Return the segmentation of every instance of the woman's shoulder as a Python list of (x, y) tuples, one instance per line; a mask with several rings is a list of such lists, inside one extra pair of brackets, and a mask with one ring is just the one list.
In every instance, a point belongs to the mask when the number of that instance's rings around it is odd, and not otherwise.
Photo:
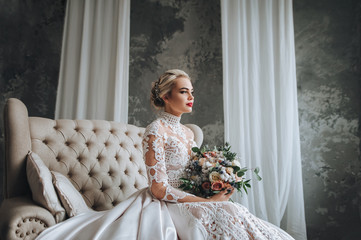
[(153, 135), (159, 135), (163, 128), (162, 124), (161, 124), (159, 119), (156, 119), (148, 125), (145, 130), (144, 136)]
[(182, 124), (181, 125), (185, 132), (188, 138), (192, 138), (193, 140), (194, 136), (194, 133), (191, 129), (186, 126)]

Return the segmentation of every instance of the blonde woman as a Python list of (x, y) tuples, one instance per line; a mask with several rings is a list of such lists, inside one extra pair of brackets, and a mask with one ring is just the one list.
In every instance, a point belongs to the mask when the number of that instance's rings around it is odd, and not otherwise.
[(234, 190), (229, 191), (225, 190), (207, 199), (189, 194), (178, 189), (181, 183), (179, 179), (183, 176), (184, 170), (190, 158), (191, 149), (195, 144), (192, 131), (180, 123), (182, 114), (191, 112), (194, 103), (193, 88), (190, 77), (183, 71), (175, 69), (167, 71), (152, 85), (151, 96), (151, 103), (157, 109), (161, 110), (159, 117), (147, 127), (144, 137), (143, 143), (146, 167), (148, 171), (149, 187), (152, 196), (166, 203), (180, 239), (294, 239), (282, 230), (253, 216), (245, 207), (228, 201)]

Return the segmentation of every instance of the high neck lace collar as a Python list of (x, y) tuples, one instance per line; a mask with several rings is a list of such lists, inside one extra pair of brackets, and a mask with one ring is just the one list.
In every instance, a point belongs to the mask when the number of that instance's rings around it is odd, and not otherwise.
[(169, 113), (165, 112), (161, 112), (160, 114), (160, 118), (161, 118), (166, 122), (171, 125), (176, 126), (174, 125), (179, 125), (180, 123), (180, 121), (181, 117), (178, 117)]

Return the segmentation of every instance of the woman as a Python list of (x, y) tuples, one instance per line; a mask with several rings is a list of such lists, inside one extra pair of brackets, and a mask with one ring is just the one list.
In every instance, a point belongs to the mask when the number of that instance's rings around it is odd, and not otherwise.
[(178, 235), (182, 239), (294, 239), (282, 230), (253, 216), (245, 207), (228, 201), (235, 189), (225, 190), (207, 199), (192, 195), (177, 189), (182, 184), (179, 180), (182, 176), (191, 154), (191, 149), (195, 144), (192, 131), (180, 123), (181, 115), (192, 111), (194, 100), (192, 83), (189, 77), (185, 72), (176, 69), (167, 71), (153, 84), (151, 94), (151, 103), (158, 109), (164, 109), (159, 118), (150, 124), (145, 131), (143, 143), (143, 149), (148, 175), (151, 194), (156, 198), (166, 202)]
[(168, 70), (152, 85), (151, 96), (151, 103), (158, 109), (162, 110), (158, 118), (146, 128), (143, 141), (143, 150), (149, 181), (149, 188), (140, 190), (110, 210), (99, 212), (90, 210), (51, 227), (41, 233), (37, 239), (102, 239), (106, 240), (115, 239), (154, 239), (158, 240), (197, 239), (294, 239), (282, 230), (253, 216), (245, 207), (228, 201), (235, 189), (225, 190), (207, 199), (195, 196), (177, 189), (180, 185), (179, 178), (183, 176), (184, 169), (190, 159), (191, 149), (195, 144), (192, 131), (180, 124), (181, 114), (191, 112), (194, 100), (192, 83), (188, 75), (180, 70)]

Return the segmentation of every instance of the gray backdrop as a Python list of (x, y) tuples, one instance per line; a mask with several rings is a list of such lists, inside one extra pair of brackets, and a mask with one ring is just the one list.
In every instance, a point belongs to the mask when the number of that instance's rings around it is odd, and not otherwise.
[[(297, 69), (299, 112), (306, 219), (309, 239), (361, 239), (360, 208), (361, 202), (360, 135), (361, 98), (360, 69), (360, 21), (361, 0), (294, 0), (294, 16)], [(221, 39), (220, 5), (218, 0), (146, 0), (132, 0), (131, 15), (129, 113), (129, 123), (144, 127), (156, 117), (149, 104), (149, 85), (164, 71), (171, 68), (180, 68), (188, 72), (194, 81), (196, 100), (193, 113), (183, 116), (182, 123), (197, 123), (205, 133), (205, 144), (219, 144), (223, 142), (222, 62)], [(17, 0), (10, 1), (0, 0), (0, 105), (1, 117), (7, 97), (15, 97), (24, 101), (28, 107), (30, 115), (53, 118), (59, 69), (62, 35), (66, 0), (23, 1)], [(0, 171), (3, 176), (3, 117), (0, 121), (1, 164)]]

